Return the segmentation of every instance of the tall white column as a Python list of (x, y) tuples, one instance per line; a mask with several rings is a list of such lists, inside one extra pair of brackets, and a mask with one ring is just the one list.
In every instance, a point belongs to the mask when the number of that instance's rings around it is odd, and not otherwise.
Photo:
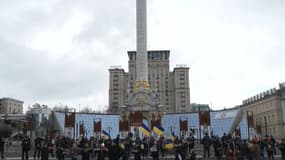
[(136, 80), (139, 81), (148, 81), (148, 74), (147, 47), (147, 9), (146, 0), (136, 0), (136, 14), (137, 20), (136, 18), (137, 26), (137, 44), (136, 63), (136, 71), (137, 75)]

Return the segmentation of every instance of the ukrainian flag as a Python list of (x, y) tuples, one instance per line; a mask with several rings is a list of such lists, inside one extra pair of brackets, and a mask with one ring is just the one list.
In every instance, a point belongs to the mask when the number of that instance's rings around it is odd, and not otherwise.
[(151, 131), (150, 130), (143, 122), (142, 125), (139, 129), (140, 129), (140, 131), (144, 134), (142, 135), (149, 136), (150, 136)]
[(154, 126), (153, 129), (153, 131), (155, 134), (160, 136), (164, 134), (164, 129), (163, 128), (158, 126)]
[(172, 140), (171, 139), (167, 139), (165, 146), (165, 149), (169, 150), (173, 150), (174, 148), (174, 144)]
[(171, 137), (170, 135), (169, 140), (171, 140), (173, 143), (175, 140), (174, 134), (173, 136), (171, 133)]
[(106, 139), (110, 139), (110, 137), (109, 133), (104, 130), (102, 132), (102, 137)]

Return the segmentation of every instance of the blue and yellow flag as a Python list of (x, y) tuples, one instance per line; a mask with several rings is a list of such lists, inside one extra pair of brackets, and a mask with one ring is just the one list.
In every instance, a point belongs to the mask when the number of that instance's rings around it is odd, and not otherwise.
[(153, 129), (153, 131), (155, 134), (160, 136), (164, 134), (164, 129), (163, 128), (158, 126), (154, 126)]
[(168, 139), (166, 140), (165, 149), (169, 150), (173, 150), (174, 148), (174, 144), (172, 140), (170, 139)]
[(143, 135), (147, 136), (150, 136), (151, 132), (149, 128), (143, 123), (142, 122), (142, 126), (139, 128), (140, 130), (143, 134)]
[(175, 140), (175, 136), (171, 134), (169, 138), (169, 141), (170, 139), (173, 143)]
[(110, 139), (110, 134), (104, 130), (102, 132), (102, 137), (104, 137), (104, 139)]

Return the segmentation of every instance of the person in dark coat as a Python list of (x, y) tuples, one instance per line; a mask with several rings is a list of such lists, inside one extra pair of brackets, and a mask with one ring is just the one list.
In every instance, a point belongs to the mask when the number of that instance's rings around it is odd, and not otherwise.
[(5, 143), (3, 139), (4, 138), (0, 138), (0, 149), (1, 159), (4, 159), (4, 151)]
[(159, 140), (158, 143), (159, 141), (159, 146), (161, 153), (162, 157), (166, 156), (165, 155), (166, 149), (165, 148), (166, 140), (164, 136), (162, 136), (164, 135), (160, 136)]
[(146, 156), (147, 157), (149, 149), (148, 142), (148, 138), (146, 137), (144, 137), (142, 141), (142, 152), (143, 160)]
[(276, 146), (276, 141), (274, 137), (273, 137), (271, 134), (270, 139), (272, 146), (274, 155), (276, 155), (276, 149), (275, 144)]
[(274, 154), (273, 156), (274, 151), (273, 146), (274, 145), (268, 136), (266, 134), (265, 146), (267, 153), (267, 157), (268, 155), (267, 159), (270, 160), (274, 159)]
[[(52, 155), (52, 158), (54, 158), (54, 147), (55, 149), (53, 141), (50, 137), (49, 140), (47, 137), (46, 142), (48, 147), (49, 153), (50, 154)], [(60, 141), (58, 138), (56, 142), (59, 143), (60, 143)]]
[(224, 156), (227, 152), (228, 146), (228, 135), (227, 137), (226, 133), (224, 133), (221, 139), (222, 143), (223, 152)]
[(35, 147), (34, 156), (33, 156), (35, 160), (36, 156), (38, 159), (40, 156), (41, 149), (41, 145), (42, 141), (40, 137), (36, 137), (38, 138), (35, 138), (34, 143)]
[(220, 137), (214, 136), (212, 139), (214, 151), (215, 155), (218, 160), (222, 158), (223, 154), (223, 150), (221, 140), (218, 138)]
[(282, 160), (285, 160), (285, 139), (282, 139), (281, 143), (277, 145), (277, 146), (281, 152), (281, 154)]
[[(100, 150), (98, 154), (97, 160), (104, 160), (106, 155), (107, 147), (105, 146), (105, 142), (101, 141), (100, 140), (101, 145), (100, 143)], [(88, 153), (86, 150), (86, 154), (88, 154)], [(85, 149), (87, 150), (89, 149)], [(83, 155), (82, 156), (83, 158)]]
[(265, 145), (264, 140), (261, 140), (259, 144), (260, 150), (260, 160), (265, 160)]
[(152, 160), (159, 160), (159, 149), (158, 142), (156, 140), (152, 140), (150, 144), (150, 151), (152, 156)]
[(27, 136), (26, 135), (23, 139), (21, 144), (22, 148), (22, 160), (26, 160), (24, 159), (28, 160), (29, 158), (29, 151), (31, 147), (30, 138)]
[(195, 139), (193, 135), (191, 133), (189, 137), (187, 137), (188, 147), (188, 153), (191, 153), (191, 150), (194, 148), (195, 144)]
[(64, 160), (65, 159), (64, 150), (63, 144), (62, 144), (56, 147), (56, 154), (57, 160)]
[(116, 140), (115, 138), (115, 140), (111, 142), (111, 143), (108, 147), (108, 152), (109, 160), (119, 160), (120, 158), (119, 154), (120, 155), (119, 140)]
[(76, 143), (73, 143), (73, 145), (69, 150), (69, 154), (71, 158), (71, 160), (77, 160), (77, 154), (78, 156), (79, 149)]
[(134, 148), (133, 147), (134, 156), (134, 160), (141, 160), (141, 143), (142, 145), (141, 140), (138, 136), (135, 141), (135, 145), (133, 146)]
[(206, 133), (202, 140), (202, 142), (204, 150), (204, 158), (209, 157), (210, 157), (210, 152), (211, 140), (208, 134), (209, 133)]
[(49, 158), (49, 152), (48, 145), (45, 143), (44, 143), (42, 148), (41, 149), (41, 160), (48, 160)]
[(246, 158), (248, 154), (249, 150), (247, 141), (246, 140), (242, 140), (239, 145), (238, 147), (239, 153), (238, 159), (241, 159), (242, 160)]

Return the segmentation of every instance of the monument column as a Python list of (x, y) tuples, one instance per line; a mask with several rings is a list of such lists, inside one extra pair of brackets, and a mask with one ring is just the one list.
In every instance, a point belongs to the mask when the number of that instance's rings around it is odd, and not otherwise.
[(136, 72), (137, 74), (136, 79), (137, 83), (139, 81), (148, 81), (148, 68), (147, 62), (148, 64), (147, 57), (147, 13), (146, 0), (136, 0), (136, 17), (137, 39), (137, 45), (136, 64)]
[(148, 79), (148, 64), (147, 41), (147, 0), (136, 0), (136, 34), (136, 41), (137, 39), (136, 46), (137, 47), (136, 54), (136, 81), (134, 85), (134, 90), (133, 92), (129, 94), (126, 106), (127, 107), (122, 110), (129, 111), (137, 111), (142, 112), (157, 111), (159, 110), (157, 102), (156, 95), (152, 92), (150, 90), (150, 85)]

